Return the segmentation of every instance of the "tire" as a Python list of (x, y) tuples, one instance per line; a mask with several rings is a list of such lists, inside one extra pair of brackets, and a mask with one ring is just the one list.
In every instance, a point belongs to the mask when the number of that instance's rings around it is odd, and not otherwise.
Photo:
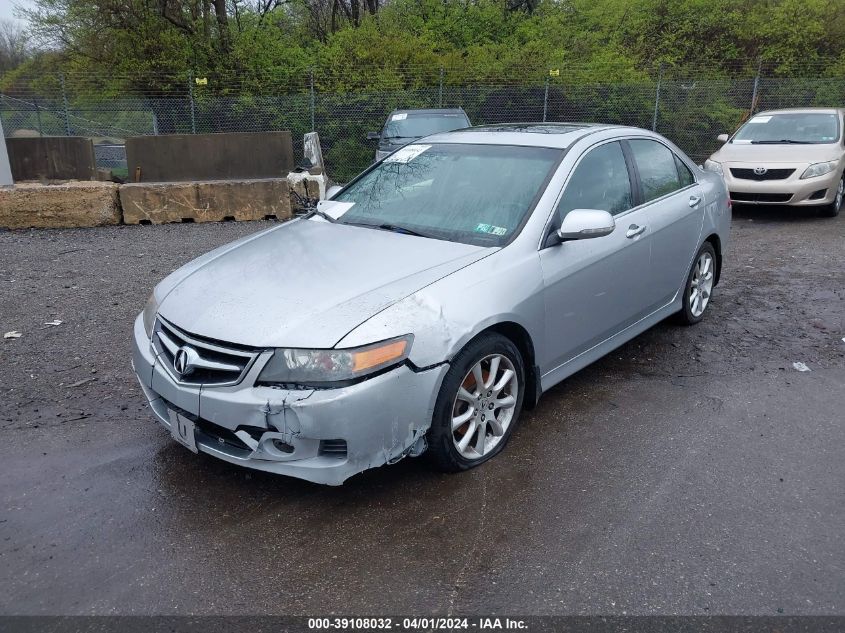
[(839, 182), (837, 192), (833, 202), (819, 208), (819, 214), (823, 217), (837, 217), (843, 205), (843, 199), (845, 199), (845, 176), (844, 176)]
[[(715, 251), (711, 243), (705, 242), (701, 247), (695, 257), (685, 282), (682, 308), (677, 314), (677, 321), (682, 325), (693, 325), (699, 323), (703, 318), (711, 299), (715, 283), (717, 262)], [(699, 290), (698, 303), (696, 303), (695, 290)], [(709, 266), (702, 275), (703, 269), (709, 259)]]
[[(429, 462), (437, 469), (444, 472), (458, 472), (472, 468), (492, 458), (503, 449), (517, 424), (522, 408), (525, 389), (525, 370), (523, 357), (511, 340), (497, 333), (489, 332), (477, 337), (456, 355), (442, 383), (435, 406), (432, 423), (427, 435), (428, 449), (425, 454)], [(478, 393), (474, 367), (480, 366), (481, 381), (490, 383)], [(462, 420), (464, 415), (467, 419), (453, 429), (453, 419)], [(513, 406), (496, 407), (496, 402), (503, 402)], [(496, 370), (494, 378), (490, 378), (491, 368)], [(514, 372), (510, 378), (505, 375), (508, 371)], [(467, 444), (464, 449), (459, 448), (461, 443)]]

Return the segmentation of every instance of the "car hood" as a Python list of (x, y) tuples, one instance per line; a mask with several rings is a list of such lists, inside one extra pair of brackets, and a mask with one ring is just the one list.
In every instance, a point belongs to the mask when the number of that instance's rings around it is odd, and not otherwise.
[(315, 220), (297, 220), (235, 245), (198, 266), (187, 265), (188, 273), (172, 287), (159, 306), (161, 316), (190, 333), (226, 342), (256, 347), (333, 347), (348, 332), (384, 308), (447, 275), (491, 253), (494, 249)]
[(843, 152), (843, 148), (837, 144), (780, 145), (770, 144), (745, 144), (727, 143), (710, 157), (717, 162), (733, 162), (766, 164), (775, 163), (813, 163), (834, 160), (840, 157)]

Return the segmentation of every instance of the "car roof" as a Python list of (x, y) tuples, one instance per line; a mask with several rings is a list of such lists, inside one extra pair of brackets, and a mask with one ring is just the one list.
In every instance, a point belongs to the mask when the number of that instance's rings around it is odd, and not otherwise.
[(436, 134), (425, 138), (425, 142), (515, 145), (560, 148), (567, 148), (580, 139), (593, 133), (614, 128), (627, 129), (620, 126), (590, 123), (511, 123), (503, 124), (480, 126)]
[(396, 109), (391, 112), (391, 115), (399, 113), (412, 114), (465, 114), (465, 111), (461, 108), (430, 108), (428, 109)]

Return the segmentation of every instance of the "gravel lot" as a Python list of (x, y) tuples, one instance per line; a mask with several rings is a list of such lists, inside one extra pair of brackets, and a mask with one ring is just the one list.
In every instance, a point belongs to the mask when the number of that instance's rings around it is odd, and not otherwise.
[[(0, 340), (0, 423), (5, 434), (0, 450), (0, 613), (7, 614), (327, 614), (592, 614), (845, 614), (845, 218), (820, 219), (810, 212), (778, 209), (736, 209), (731, 250), (709, 314), (701, 325), (685, 329), (663, 323), (545, 394), (538, 408), (526, 415), (505, 453), (479, 469), (455, 477), (432, 473), (417, 459), (369, 472), (336, 489), (239, 469), (178, 447), (148, 413), (129, 366), (131, 325), (155, 282), (184, 262), (218, 245), (265, 227), (266, 223), (195, 224), (0, 233), (0, 333), (17, 330), (22, 338)], [(813, 371), (795, 371), (798, 360)]]

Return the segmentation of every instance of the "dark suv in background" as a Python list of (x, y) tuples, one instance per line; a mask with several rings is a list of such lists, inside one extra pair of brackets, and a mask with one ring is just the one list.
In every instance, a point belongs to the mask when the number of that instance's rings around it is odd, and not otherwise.
[(432, 134), (446, 132), (472, 126), (463, 108), (445, 108), (437, 109), (395, 110), (389, 115), (381, 133), (371, 131), (367, 136), (368, 140), (380, 140), (374, 160), (379, 161), (401, 147), (418, 139)]

